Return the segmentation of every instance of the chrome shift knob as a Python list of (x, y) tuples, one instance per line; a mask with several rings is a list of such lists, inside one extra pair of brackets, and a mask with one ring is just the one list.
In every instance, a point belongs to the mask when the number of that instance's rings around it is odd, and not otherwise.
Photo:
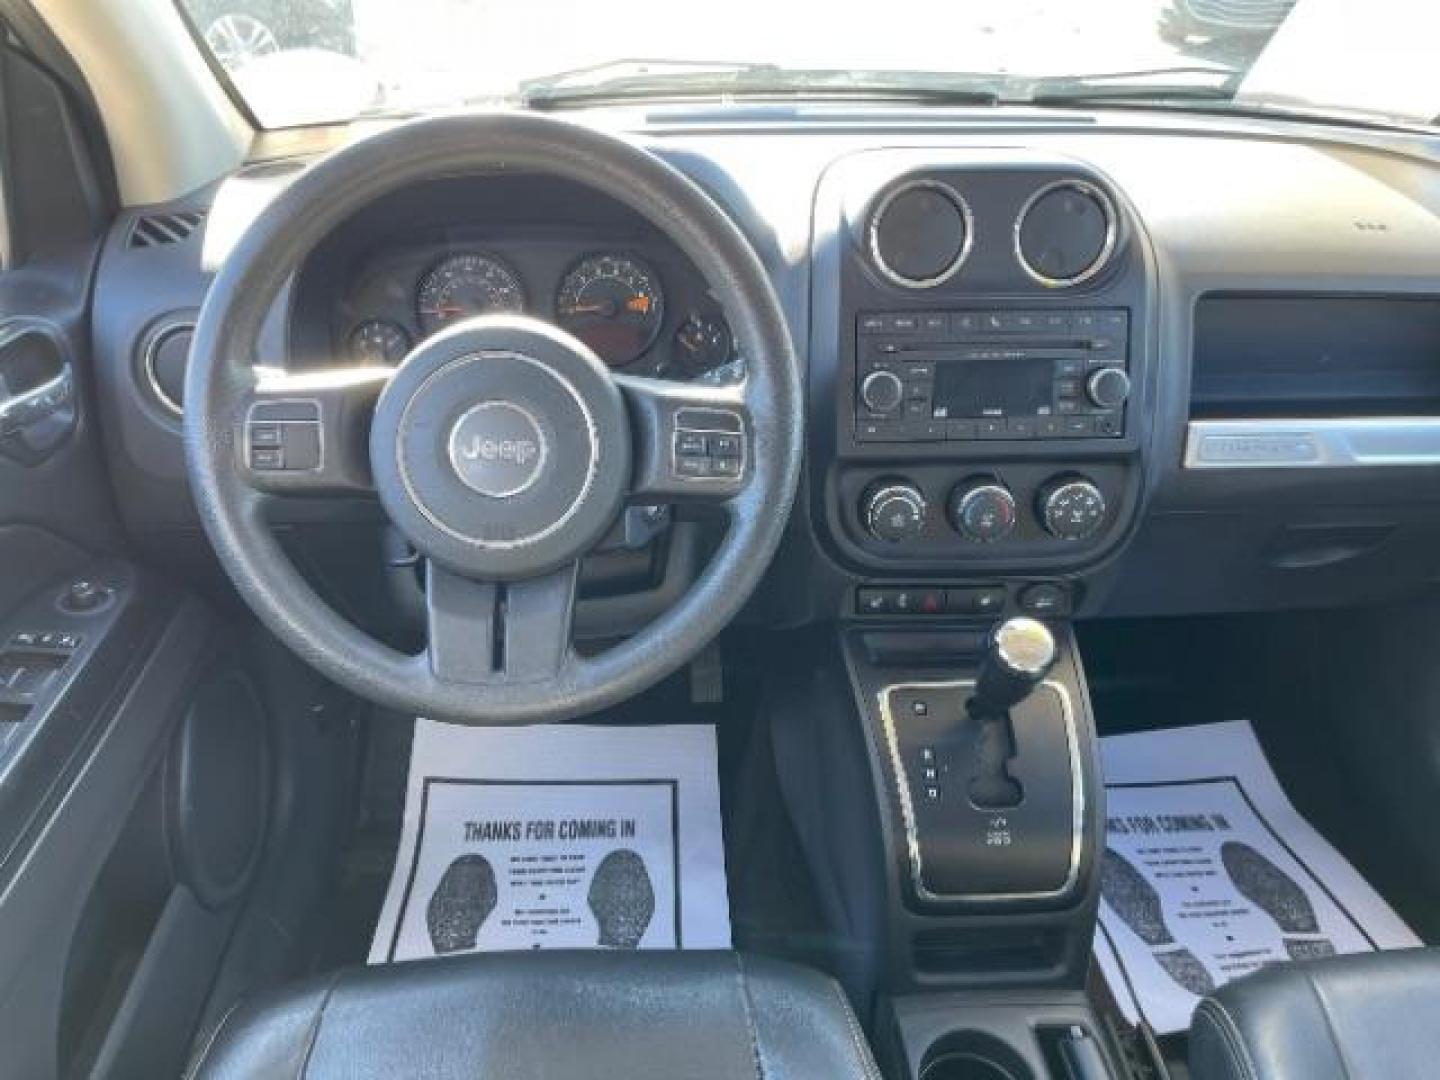
[(970, 704), (971, 713), (1004, 716), (1015, 705), (1024, 700), (1052, 669), (1058, 653), (1055, 637), (1044, 624), (1032, 618), (1018, 617), (1003, 622), (993, 633), (977, 679), (975, 692)]

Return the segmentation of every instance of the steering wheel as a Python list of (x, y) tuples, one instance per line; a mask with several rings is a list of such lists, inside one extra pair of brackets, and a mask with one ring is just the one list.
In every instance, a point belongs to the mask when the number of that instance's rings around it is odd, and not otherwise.
[[(736, 615), (759, 581), (778, 546), (797, 486), (804, 441), (801, 373), (777, 298), (753, 248), (723, 211), (689, 179), (639, 146), (573, 123), (536, 115), (506, 112), (449, 115), (406, 123), (338, 150), (303, 173), (265, 208), (225, 261), (199, 314), (186, 381), (185, 447), (191, 490), (213, 548), (244, 599), (278, 637), (319, 671), (362, 697), (407, 712), (476, 725), (554, 721), (590, 712), (634, 695), (690, 660)], [(353, 214), (385, 194), (430, 179), (511, 171), (567, 178), (628, 205), (660, 229), (690, 258), (721, 301), (749, 368), (742, 384), (728, 387), (686, 385), (613, 373), (577, 337), (524, 316), (480, 316), (457, 323), (415, 347), (398, 368), (289, 373), (255, 366), (257, 338), (275, 299), (315, 245)], [(291, 564), (268, 528), (264, 505), (273, 498), (373, 491), (388, 517), (426, 559), (427, 644), (419, 656), (397, 652), (330, 609)], [(727, 532), (703, 573), (672, 607), (627, 640), (594, 656), (577, 653), (570, 634), (580, 558), (612, 527), (626, 504), (697, 502), (724, 507)]]

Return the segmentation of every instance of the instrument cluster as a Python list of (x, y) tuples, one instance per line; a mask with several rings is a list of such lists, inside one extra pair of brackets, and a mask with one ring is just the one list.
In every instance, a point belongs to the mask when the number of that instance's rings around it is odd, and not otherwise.
[(716, 299), (680, 254), (651, 242), (577, 244), (573, 238), (509, 236), (459, 240), (387, 250), (365, 261), (341, 295), (332, 321), (331, 350), (339, 363), (397, 366), (417, 343), (461, 319), (492, 313), (523, 313), (544, 319), (577, 336), (614, 370), (676, 380), (728, 381), (744, 374), (731, 331)]

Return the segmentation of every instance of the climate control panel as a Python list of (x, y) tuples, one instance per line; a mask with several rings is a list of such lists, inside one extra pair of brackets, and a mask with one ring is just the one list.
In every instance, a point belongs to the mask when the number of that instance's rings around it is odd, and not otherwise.
[(892, 471), (856, 467), (840, 477), (840, 503), (849, 520), (846, 532), (864, 552), (877, 557), (877, 563), (917, 566), (930, 559), (938, 569), (961, 571), (978, 567), (1021, 566), (1038, 559), (1040, 565), (1060, 568), (1097, 550), (1124, 522), (1126, 509), (1134, 498), (1135, 473), (1121, 462), (1096, 461), (1079, 464), (1060, 461), (1046, 463), (1010, 462), (979, 467), (931, 462), (910, 462)]

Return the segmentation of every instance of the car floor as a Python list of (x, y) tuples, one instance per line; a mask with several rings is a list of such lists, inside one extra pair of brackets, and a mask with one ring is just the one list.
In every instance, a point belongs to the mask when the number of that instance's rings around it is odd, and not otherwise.
[[(782, 808), (767, 732), (756, 720), (762, 683), (761, 649), (726, 642), (725, 699), (715, 704), (693, 704), (686, 672), (673, 677), (635, 700), (584, 719), (583, 724), (613, 725), (710, 724), (717, 730), (722, 810), (733, 937), (737, 948), (805, 961), (822, 931), (810, 880), (792, 827)], [(365, 742), (352, 835), (339, 862), (324, 935), (317, 942), (308, 969), (316, 972), (365, 962), (399, 846), (413, 725), (408, 717), (375, 707), (365, 719)]]
[[(1378, 826), (1391, 812), (1345, 748), (1352, 743), (1340, 737), (1335, 725), (1369, 722), (1336, 705), (1335, 679), (1358, 682), (1383, 676), (1360, 665), (1345, 666), (1347, 616), (1335, 614), (1286, 614), (1150, 620), (1113, 620), (1080, 624), (1077, 632), (1100, 736), (1242, 719), (1251, 723), (1281, 784), (1300, 813), (1331, 842), (1427, 944), (1440, 939), (1433, 889), (1425, 883), (1411, 851), (1398, 842), (1385, 842), (1395, 831)], [(1187, 1075), (1183, 1035), (1158, 1040), (1169, 1075), (1177, 1080)], [(1124, 1026), (1097, 974), (1092, 981), (1092, 996), (1117, 1028)]]

